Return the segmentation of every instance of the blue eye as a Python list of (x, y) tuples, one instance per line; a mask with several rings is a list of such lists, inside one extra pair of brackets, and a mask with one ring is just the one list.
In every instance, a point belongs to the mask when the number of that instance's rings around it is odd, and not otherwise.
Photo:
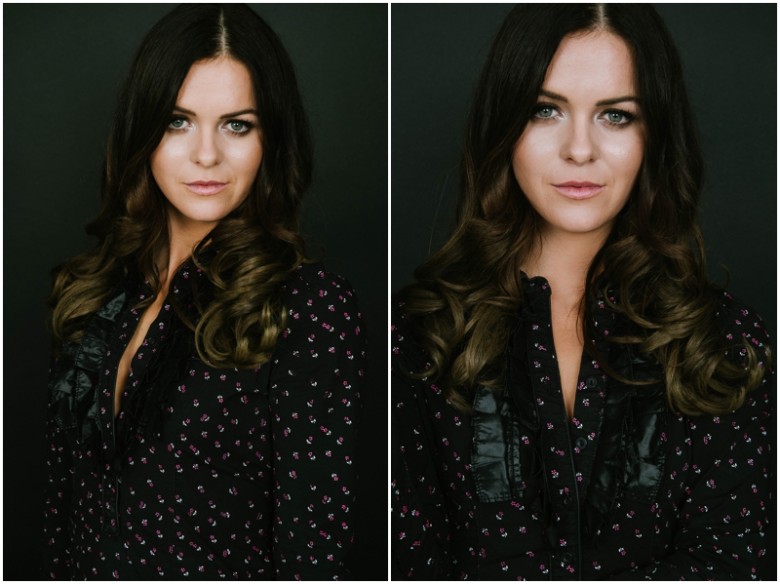
[(169, 122), (168, 128), (174, 130), (183, 130), (187, 122), (186, 118), (179, 117), (175, 117)]
[(227, 128), (230, 133), (235, 134), (246, 134), (254, 127), (252, 123), (248, 121), (242, 120), (231, 120), (227, 122)]
[(548, 104), (538, 104), (534, 110), (533, 117), (539, 119), (549, 119), (554, 117), (558, 110), (552, 105)]
[(633, 114), (623, 110), (607, 110), (604, 114), (604, 118), (608, 124), (615, 126), (625, 126), (631, 123), (637, 117)]

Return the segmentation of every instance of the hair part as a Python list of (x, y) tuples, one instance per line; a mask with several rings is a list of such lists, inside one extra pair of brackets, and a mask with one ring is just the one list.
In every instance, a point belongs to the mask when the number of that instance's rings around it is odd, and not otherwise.
[(227, 29), (225, 25), (225, 18), (224, 11), (220, 11), (219, 22), (219, 35), (218, 40), (219, 48), (219, 52), (217, 56), (225, 56), (229, 55), (228, 40), (228, 34)]
[(738, 407), (763, 376), (755, 349), (745, 344), (746, 366), (739, 367), (724, 357), (723, 336), (714, 317), (720, 293), (708, 280), (701, 232), (696, 219), (702, 176), (702, 159), (679, 58), (670, 34), (656, 11), (649, 5), (530, 4), (518, 6), (507, 16), (493, 44), (477, 86), (467, 128), (455, 230), (445, 245), (414, 272), (417, 282), (403, 290), (404, 310), (411, 318), (414, 334), (430, 357), (430, 367), (418, 374), (436, 378), (456, 405), (468, 410), (471, 392), (478, 384), (501, 389), (504, 383), (504, 357), (514, 320), (523, 305), (522, 275), (518, 268), (540, 242), (539, 218), (520, 189), (511, 171), (512, 150), (532, 115), (549, 65), (564, 37), (602, 29), (622, 37), (631, 50), (645, 129), (645, 156), (628, 202), (617, 218), (612, 233), (589, 267), (583, 300), (585, 339), (594, 339), (590, 309), (596, 297), (617, 290), (619, 299), (610, 306), (643, 331), (636, 336), (606, 339), (611, 343), (636, 344), (642, 352), (655, 356), (664, 368), (668, 401), (673, 410), (684, 414), (725, 413)]
[(312, 174), (312, 149), (308, 126), (291, 61), (274, 31), (246, 5), (199, 4), (178, 6), (155, 25), (141, 43), (121, 91), (107, 147), (102, 186), (102, 207), (97, 218), (87, 226), (87, 232), (99, 240), (96, 248), (57, 267), (50, 302), (53, 309), (51, 324), (56, 341), (77, 341), (82, 333), (85, 319), (96, 312), (116, 287), (133, 278), (148, 281), (158, 294), (161, 286), (157, 261), (168, 245), (167, 203), (151, 173), (149, 159), (161, 141), (173, 111), (183, 81), (194, 63), (227, 56), (243, 64), (250, 73), (260, 118), (264, 156), (258, 175), (248, 197), (194, 249), (196, 257), (207, 243), (220, 251), (208, 261), (195, 259), (213, 288), (213, 299), (188, 326), (194, 330), (199, 358), (216, 367), (255, 367), (268, 360), (286, 316), (281, 300), (281, 285), (305, 259), (305, 247), (299, 232), (299, 207)]

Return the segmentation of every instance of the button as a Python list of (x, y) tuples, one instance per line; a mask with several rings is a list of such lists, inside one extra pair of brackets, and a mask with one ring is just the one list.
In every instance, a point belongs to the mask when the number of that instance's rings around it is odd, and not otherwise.
[(588, 445), (588, 440), (584, 437), (578, 437), (575, 441), (575, 447), (579, 449), (580, 450), (584, 450)]
[(592, 389), (598, 386), (598, 379), (595, 377), (588, 377), (586, 380), (586, 386), (591, 389)]

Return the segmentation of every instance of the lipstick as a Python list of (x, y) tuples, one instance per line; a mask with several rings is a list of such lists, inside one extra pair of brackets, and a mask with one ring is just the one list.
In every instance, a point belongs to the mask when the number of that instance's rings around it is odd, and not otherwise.
[(196, 194), (207, 196), (216, 194), (223, 190), (227, 183), (215, 181), (195, 181), (190, 183), (185, 183), (188, 189)]
[(583, 200), (591, 198), (595, 196), (602, 191), (604, 185), (601, 185), (585, 181), (568, 181), (568, 182), (552, 185), (556, 190), (566, 197), (575, 200)]

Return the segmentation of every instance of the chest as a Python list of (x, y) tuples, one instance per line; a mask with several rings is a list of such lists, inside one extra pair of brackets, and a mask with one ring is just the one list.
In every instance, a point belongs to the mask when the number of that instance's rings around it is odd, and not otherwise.
[(193, 469), (220, 468), (227, 472), (259, 475), (264, 472), (269, 444), (270, 412), (268, 392), (269, 367), (253, 369), (217, 368), (202, 362), (195, 347), (194, 334), (179, 318), (173, 306), (166, 302), (155, 302), (143, 311), (130, 308), (118, 319), (110, 347), (104, 358), (98, 382), (98, 402), (104, 458), (146, 457), (156, 466)]
[[(164, 302), (164, 297), (161, 293), (149, 307), (144, 310), (136, 325), (118, 364), (114, 392), (114, 414), (117, 416), (121, 408), (122, 396), (128, 377), (130, 373), (133, 360), (147, 335), (151, 326), (157, 319)], [(132, 330), (132, 321), (128, 321), (128, 325)]]
[(551, 328), (554, 345), (555, 358), (557, 365), (557, 374), (560, 384), (562, 398), (568, 419), (572, 419), (574, 415), (576, 400), (577, 385), (580, 377), (581, 363), (584, 344), (581, 329), (576, 315), (568, 314), (562, 310), (558, 311), (552, 310)]
[[(611, 570), (630, 569), (630, 563), (663, 554), (676, 519), (678, 506), (684, 498), (682, 458), (668, 459), (669, 440), (683, 441), (681, 425), (670, 425), (661, 390), (642, 393), (617, 384), (599, 370), (597, 362), (582, 358), (577, 386), (575, 418), (566, 418), (561, 394), (556, 391), (543, 356), (544, 347), (531, 345), (526, 362), (515, 355), (503, 393), (482, 387), (475, 396), (473, 413), (465, 417), (430, 393), (428, 402), (434, 422), (429, 442), (436, 445), (437, 475), (447, 497), (448, 515), (455, 526), (455, 554), (471, 558), (471, 550), (486, 550), (481, 562), (464, 570), (476, 578), (499, 579), (506, 577), (505, 569), (528, 578), (568, 579), (577, 567), (575, 550), (587, 548), (588, 562)], [(542, 562), (528, 561), (541, 551), (546, 559)], [(560, 558), (553, 565), (547, 551)], [(587, 577), (596, 579), (600, 573), (594, 572)], [(677, 484), (668, 478), (677, 475)]]

